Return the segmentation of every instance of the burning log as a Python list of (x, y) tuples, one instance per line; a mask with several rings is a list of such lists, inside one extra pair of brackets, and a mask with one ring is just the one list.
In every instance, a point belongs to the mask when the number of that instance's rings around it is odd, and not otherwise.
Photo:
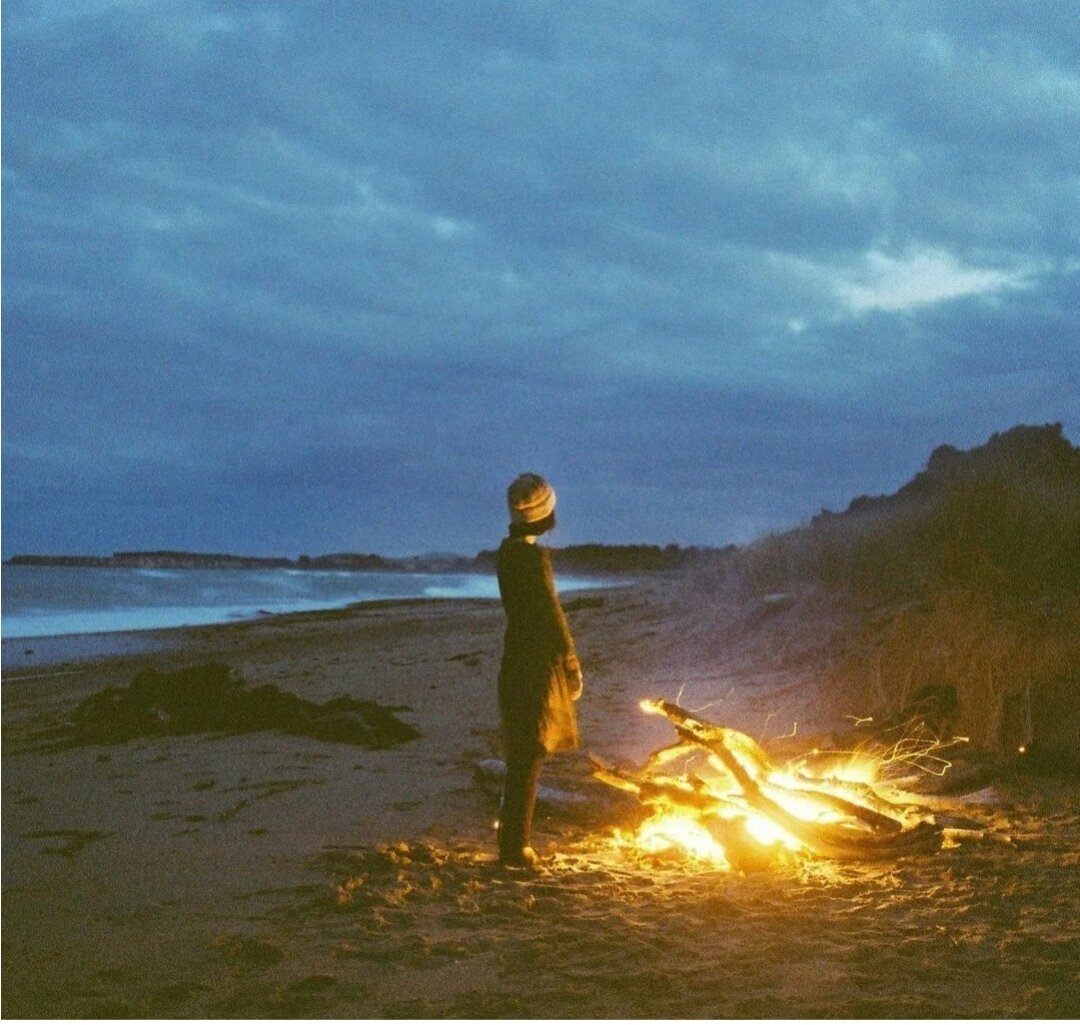
[(788, 788), (791, 792), (810, 797), (815, 802), (859, 821), (873, 829), (888, 834), (900, 832), (903, 828), (902, 822), (886, 813), (880, 812), (827, 790), (800, 781), (800, 785)]
[[(702, 720), (672, 702), (656, 700), (641, 703), (646, 713), (663, 715), (673, 724), (680, 741), (653, 754), (640, 772), (618, 768), (594, 759), (594, 774), (604, 782), (635, 794), (643, 804), (656, 809), (660, 818), (671, 814), (704, 827), (727, 851), (749, 832), (765, 843), (781, 843), (792, 849), (804, 848), (821, 856), (844, 860), (872, 860), (934, 849), (941, 845), (942, 830), (924, 810), (890, 803), (867, 783), (851, 784), (831, 777), (817, 778), (808, 775), (804, 764), (798, 776), (777, 768), (757, 743), (740, 731)], [(680, 778), (645, 774), (677, 757), (705, 751), (720, 776), (710, 781), (689, 773)], [(735, 824), (741, 822), (743, 829), (736, 834)]]
[(703, 782), (697, 776), (686, 780), (648, 778), (627, 770), (618, 768), (590, 755), (594, 767), (593, 776), (612, 786), (634, 794), (645, 804), (654, 804), (665, 801), (675, 806), (692, 809), (698, 812), (712, 811), (721, 803), (720, 799), (705, 792)]

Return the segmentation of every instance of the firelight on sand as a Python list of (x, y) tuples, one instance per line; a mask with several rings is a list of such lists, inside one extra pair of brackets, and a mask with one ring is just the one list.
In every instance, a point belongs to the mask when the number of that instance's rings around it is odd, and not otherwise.
[[(943, 743), (913, 737), (876, 752), (810, 752), (779, 769), (752, 738), (736, 730), (702, 720), (676, 705), (659, 699), (640, 702), (644, 713), (664, 716), (674, 725), (680, 741), (651, 755), (640, 772), (619, 769), (594, 759), (596, 777), (635, 796), (654, 813), (631, 835), (617, 830), (614, 839), (617, 846), (646, 854), (677, 852), (722, 870), (766, 862), (785, 851), (850, 860), (892, 856), (940, 847), (943, 835), (932, 814), (901, 794), (897, 804), (881, 794), (879, 779), (885, 767), (899, 763), (942, 774), (950, 764), (936, 753), (963, 738)], [(651, 772), (681, 757), (686, 759), (704, 754), (704, 768), (676, 777)]]

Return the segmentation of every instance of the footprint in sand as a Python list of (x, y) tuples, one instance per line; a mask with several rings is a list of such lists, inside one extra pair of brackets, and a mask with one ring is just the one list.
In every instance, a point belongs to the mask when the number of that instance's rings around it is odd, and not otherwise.
[(278, 964), (285, 959), (285, 952), (273, 943), (253, 937), (229, 934), (218, 937), (216, 943), (225, 962), (232, 968), (244, 970), (268, 968)]
[(70, 858), (74, 857), (91, 843), (113, 836), (112, 832), (100, 831), (56, 830), (39, 830), (21, 834), (24, 839), (56, 839), (64, 841), (62, 846), (42, 847), (41, 853)]

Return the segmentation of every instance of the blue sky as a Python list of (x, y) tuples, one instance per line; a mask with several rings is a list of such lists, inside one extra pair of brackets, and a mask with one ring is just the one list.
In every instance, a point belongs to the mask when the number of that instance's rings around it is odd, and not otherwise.
[(585, 542), (738, 543), (903, 484), (941, 442), (968, 448), (1017, 423), (1063, 422), (1068, 438), (1080, 441), (1080, 26), (1073, 2), (652, 2), (189, 0), (5, 0), (3, 24), (3, 552), (175, 548), (251, 553), (473, 551), (496, 544), (505, 527), (504, 486), (522, 469), (547, 474), (560, 496), (557, 544)]

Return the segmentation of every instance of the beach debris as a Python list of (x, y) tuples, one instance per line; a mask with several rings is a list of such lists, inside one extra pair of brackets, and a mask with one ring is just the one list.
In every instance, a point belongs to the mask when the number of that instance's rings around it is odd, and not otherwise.
[(791, 607), (795, 604), (796, 596), (790, 593), (769, 593), (760, 598), (762, 606), (771, 611), (781, 611)]
[[(675, 729), (679, 742), (654, 752), (640, 769), (626, 769), (593, 757), (594, 775), (604, 783), (635, 795), (651, 813), (632, 836), (617, 830), (616, 842), (646, 853), (680, 852), (721, 868), (744, 869), (768, 864), (786, 851), (845, 861), (883, 859), (940, 849), (945, 826), (910, 794), (902, 793), (878, 778), (879, 767), (889, 764), (888, 752), (850, 751), (796, 758), (779, 768), (748, 734), (707, 721), (664, 699), (642, 701), (642, 711), (667, 718)], [(694, 767), (677, 776), (657, 771), (679, 759)], [(926, 743), (910, 752), (913, 759), (934, 757)]]
[[(579, 805), (587, 803), (589, 799), (586, 795), (571, 792), (541, 784), (537, 788), (537, 799), (542, 803), (557, 806)], [(507, 770), (506, 763), (499, 759), (490, 758), (482, 760), (476, 764), (475, 771), (480, 780), (486, 782), (497, 782), (501, 785)]]
[(420, 736), (419, 731), (393, 714), (402, 710), (344, 696), (317, 703), (270, 685), (250, 687), (226, 664), (206, 663), (164, 673), (150, 668), (137, 674), (129, 687), (110, 687), (89, 695), (75, 708), (71, 723), (61, 731), (54, 746), (63, 747), (122, 743), (135, 738), (202, 733), (244, 733), (272, 731), (371, 748), (389, 748)]

